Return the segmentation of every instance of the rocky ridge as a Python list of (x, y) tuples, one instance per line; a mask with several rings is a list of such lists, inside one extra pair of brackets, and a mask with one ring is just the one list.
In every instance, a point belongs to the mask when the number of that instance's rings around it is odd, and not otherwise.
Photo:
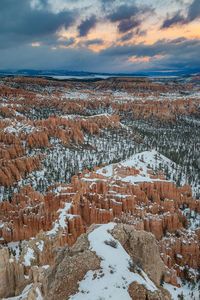
[[(80, 299), (79, 293), (83, 299), (94, 298), (100, 296), (114, 299), (120, 295), (128, 299), (147, 299), (171, 299), (170, 293), (160, 286), (160, 278), (165, 270), (165, 266), (160, 257), (158, 247), (154, 236), (144, 231), (139, 232), (131, 225), (127, 225), (110, 223), (99, 227), (93, 225), (89, 229), (86, 234), (80, 236), (75, 244), (71, 247), (67, 246), (59, 247), (55, 248), (54, 252), (56, 256), (54, 265), (52, 267), (46, 266), (35, 268), (26, 266), (25, 269), (29, 270), (29, 276), (25, 276), (27, 285), (21, 295), (12, 299), (39, 299), (36, 297), (41, 297), (41, 299)], [(16, 288), (25, 281), (18, 276), (18, 281), (15, 281)], [(5, 277), (5, 265), (1, 275), (5, 280), (8, 285), (8, 277)], [(122, 265), (119, 269), (115, 263), (115, 259), (120, 260)], [(29, 243), (29, 251), (35, 247)], [(152, 265), (156, 266), (156, 274), (152, 269)], [(19, 275), (23, 276), (23, 270), (19, 270)], [(140, 256), (141, 249), (147, 249)], [(14, 261), (9, 263), (13, 267), (16, 262)], [(99, 236), (98, 243), (95, 238), (95, 236)], [(119, 280), (119, 276), (123, 279), (121, 283)], [(24, 256), (23, 252), (18, 260)], [(13, 293), (10, 290), (7, 295)], [(106, 239), (110, 238), (111, 243)], [(149, 242), (152, 244), (149, 249)], [(1, 256), (5, 258), (5, 253)], [(141, 297), (141, 288), (142, 290), (142, 298)]]

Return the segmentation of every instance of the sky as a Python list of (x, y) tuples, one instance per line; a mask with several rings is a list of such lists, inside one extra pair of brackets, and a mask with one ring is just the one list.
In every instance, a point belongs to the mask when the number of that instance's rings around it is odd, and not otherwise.
[(0, 70), (11, 69), (62, 70), (117, 73), (140, 73), (157, 72), (173, 74), (177, 72), (186, 73), (195, 73), (200, 71), (200, 0), (0, 0)]

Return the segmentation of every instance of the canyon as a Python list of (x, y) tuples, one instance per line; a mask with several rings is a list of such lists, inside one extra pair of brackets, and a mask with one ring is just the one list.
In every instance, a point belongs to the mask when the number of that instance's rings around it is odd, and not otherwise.
[[(95, 297), (90, 289), (86, 290), (84, 282), (91, 271), (94, 277), (91, 283), (97, 284), (97, 289), (103, 278), (119, 276), (117, 266), (106, 263), (107, 248), (118, 252), (129, 261), (126, 266), (124, 285), (120, 282), (119, 292), (126, 293), (128, 299), (177, 299), (187, 286), (187, 299), (199, 299), (200, 235), (200, 177), (199, 166), (200, 86), (191, 79), (186, 81), (182, 79), (161, 81), (147, 78), (113, 78), (97, 81), (56, 81), (43, 78), (15, 77), (0, 78), (0, 267), (0, 297), (15, 299), (89, 299), (87, 295)], [(105, 254), (98, 254), (99, 249), (91, 236), (99, 235)], [(105, 293), (97, 297), (106, 297), (110, 294), (113, 299), (116, 291), (105, 285)], [(106, 245), (104, 238), (108, 235), (112, 245)]]

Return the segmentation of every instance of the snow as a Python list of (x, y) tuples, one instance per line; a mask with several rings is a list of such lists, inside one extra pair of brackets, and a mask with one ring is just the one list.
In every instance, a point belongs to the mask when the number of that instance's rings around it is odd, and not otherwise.
[(69, 92), (65, 94), (64, 97), (68, 99), (75, 100), (79, 99), (83, 100), (87, 100), (91, 97), (88, 96), (91, 96), (87, 93), (79, 92)]
[(34, 131), (32, 130), (36, 130), (36, 128), (27, 123), (28, 124), (24, 124), (15, 120), (16, 121), (12, 121), (12, 125), (8, 126), (4, 129), (4, 132), (13, 133), (18, 136), (19, 133), (22, 132), (25, 134), (29, 134), (30, 133)]
[(43, 265), (42, 268), (47, 269), (51, 266), (49, 265)]
[(41, 252), (43, 251), (44, 241), (41, 240), (40, 242), (36, 242), (36, 244), (38, 248)]
[(105, 75), (95, 74), (82, 76), (80, 75), (47, 75), (49, 74), (45, 75), (45, 76), (60, 80), (71, 79), (89, 79), (100, 78), (105, 79), (110, 77), (109, 75)]
[[(11, 254), (15, 252), (15, 259), (18, 260), (20, 255), (20, 245), (19, 247), (20, 242), (9, 242), (11, 243), (7, 243), (9, 244), (7, 245), (10, 250), (11, 250)], [(23, 242), (22, 241), (21, 247), (23, 246)]]
[(61, 208), (56, 212), (60, 213), (59, 218), (54, 222), (54, 226), (53, 229), (47, 232), (48, 235), (55, 234), (56, 234), (56, 233), (59, 229), (60, 226), (63, 230), (64, 229), (67, 227), (66, 220), (66, 218), (71, 219), (75, 217), (76, 215), (69, 214), (67, 213), (72, 205), (72, 203), (65, 203), (65, 204), (64, 208)]
[[(149, 290), (153, 292), (157, 290), (156, 286), (140, 268), (141, 275), (134, 273), (129, 270), (129, 262), (131, 258), (118, 241), (116, 241), (108, 231), (113, 229), (116, 224), (114, 223), (108, 223), (100, 226), (87, 236), (90, 243), (90, 249), (95, 252), (100, 259), (101, 257), (101, 269), (93, 271), (88, 271), (83, 280), (79, 284), (79, 292), (68, 299), (73, 300), (82, 300), (111, 299), (115, 300), (120, 299), (129, 300), (131, 298), (128, 292), (129, 285), (133, 282), (137, 282), (139, 284), (143, 284)], [(117, 249), (109, 245), (105, 244), (106, 239), (108, 241), (112, 239), (117, 243)]]
[(69, 210), (72, 205), (72, 203), (65, 203), (65, 205), (64, 209), (59, 209), (58, 212), (60, 212), (59, 221), (59, 225), (64, 229), (66, 227), (66, 223), (65, 220), (68, 215), (67, 212)]
[(43, 300), (43, 298), (40, 291), (38, 287), (36, 289), (37, 295), (36, 300)]
[(188, 283), (184, 285), (179, 278), (178, 281), (178, 283), (182, 286), (179, 288), (174, 286), (166, 283), (164, 283), (163, 288), (167, 289), (170, 293), (172, 297), (173, 300), (178, 300), (181, 298), (178, 296), (182, 294), (185, 297), (182, 299), (187, 300), (196, 300), (200, 299), (200, 297), (199, 299), (200, 294), (198, 290), (198, 284), (195, 285), (194, 288), (191, 288)]
[(34, 254), (34, 250), (32, 248), (28, 248), (26, 254), (24, 256), (24, 265), (27, 266), (31, 266), (31, 260), (34, 260), (35, 259)]
[(199, 213), (189, 209), (190, 208), (185, 208), (182, 212), (183, 215), (186, 216), (189, 221), (189, 225), (188, 229), (192, 229), (194, 230), (200, 227), (200, 215)]
[(80, 118), (81, 116), (82, 115), (69, 114), (67, 115), (62, 115), (61, 118), (67, 119), (71, 119)]
[[(112, 177), (112, 175), (115, 180), (121, 179), (120, 180), (125, 182), (129, 182), (133, 184), (139, 182), (144, 182), (165, 181), (170, 181), (157, 178), (152, 178), (151, 179), (152, 175), (148, 173), (148, 170), (154, 169), (158, 167), (158, 164), (162, 162), (166, 165), (171, 165), (169, 164), (173, 162), (167, 158), (159, 153), (155, 150), (151, 150), (153, 151), (146, 151), (133, 155), (128, 159), (119, 163), (109, 165), (98, 170), (97, 171), (96, 173), (107, 177)], [(118, 174), (120, 169), (134, 167), (139, 170), (139, 174), (136, 175), (124, 176), (123, 177)]]

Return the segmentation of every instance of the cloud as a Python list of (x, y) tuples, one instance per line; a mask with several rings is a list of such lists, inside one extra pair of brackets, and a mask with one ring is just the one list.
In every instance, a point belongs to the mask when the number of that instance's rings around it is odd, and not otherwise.
[(192, 21), (198, 18), (200, 18), (200, 1), (198, 0), (194, 0), (190, 6), (189, 5), (188, 16), (188, 20)]
[(70, 46), (74, 44), (75, 42), (75, 38), (71, 37), (69, 38), (63, 38), (58, 40), (57, 43), (57, 44), (61, 44), (60, 43), (65, 46)]
[(68, 28), (75, 22), (77, 14), (75, 11), (68, 11), (66, 10), (56, 14), (48, 10), (46, 6), (47, 4), (46, 0), (43, 0), (39, 2), (41, 4), (40, 9), (31, 5), (31, 0), (0, 0), (0, 17), (1, 21), (0, 32), (0, 48), (12, 47), (23, 43), (34, 42), (48, 36), (54, 35), (61, 27)]
[[(200, 0), (194, 0), (182, 0), (169, 0), (165, 1), (157, 0), (145, 0), (139, 1), (131, 0), (0, 0), (0, 68), (7, 68), (60, 69), (114, 72), (131, 72), (147, 70), (175, 69), (188, 70), (200, 69), (199, 53), (200, 45), (200, 40), (191, 40), (181, 37), (175, 40), (160, 40), (151, 45), (147, 44), (148, 40), (138, 44), (137, 36), (144, 36), (147, 32), (143, 29), (151, 30), (150, 23), (155, 29), (157, 20), (152, 18), (150, 22), (146, 19), (156, 13), (167, 11), (168, 13), (161, 27), (163, 29), (178, 25), (186, 25), (190, 22), (196, 20), (200, 17)], [(108, 24), (109, 34), (103, 47), (98, 46), (104, 44), (104, 37), (103, 39), (100, 25), (93, 39), (79, 38), (86, 37), (95, 26), (104, 22)], [(99, 50), (105, 48), (109, 41), (111, 46), (103, 50)], [(77, 29), (79, 37), (76, 37)]]
[(101, 39), (91, 39), (93, 40), (89, 40), (85, 42), (86, 47), (87, 46), (94, 45), (97, 44), (95, 45), (100, 45), (104, 44), (104, 41)]
[(113, 4), (118, 0), (100, 0), (102, 8), (103, 11), (107, 11), (107, 9), (109, 9), (113, 7)]
[[(81, 70), (96, 71), (98, 70), (103, 72), (105, 70), (109, 71), (108, 68), (113, 69), (115, 68), (116, 62), (111, 62), (109, 57), (105, 57), (99, 60), (99, 55), (86, 47), (74, 48), (58, 48), (54, 50), (45, 45), (41, 45), (40, 47), (35, 47), (24, 45), (17, 48), (0, 49), (0, 63), (1, 69), (29, 69), (50, 70), (54, 69), (71, 70), (79, 71)], [(23, 55), (20, 54), (23, 53)]]
[[(141, 64), (138, 69), (147, 71), (154, 70), (166, 69), (170, 68), (177, 69), (177, 68), (183, 72), (188, 72), (200, 69), (199, 53), (200, 45), (200, 40), (196, 39), (192, 40), (187, 39), (182, 37), (177, 39), (171, 40), (160, 40), (155, 43), (151, 45), (143, 44), (144, 43), (136, 44), (127, 44), (122, 46), (116, 45), (109, 48), (105, 49), (100, 52), (100, 56), (110, 57), (110, 60), (125, 61), (129, 61), (131, 57), (135, 57), (135, 61), (142, 61), (144, 57), (149, 57), (149, 63), (145, 62), (145, 66)], [(157, 57), (160, 59), (153, 59)], [(134, 65), (131, 66), (134, 67)]]
[(74, 37), (67, 38), (65, 37), (60, 37), (55, 34), (43, 38), (42, 41), (39, 42), (37, 41), (29, 44), (33, 45), (32, 46), (39, 43), (41, 47), (42, 46), (48, 46), (52, 48), (53, 46), (54, 48), (57, 47), (62, 46), (67, 47), (72, 46), (76, 41)]
[(185, 24), (186, 22), (186, 21), (185, 17), (180, 14), (180, 12), (176, 12), (175, 15), (164, 20), (163, 25), (162, 23), (161, 29), (169, 28), (169, 27), (179, 24)]
[(40, 43), (39, 42), (35, 42), (31, 44), (33, 48), (34, 47), (39, 47), (40, 45)]
[(82, 21), (80, 25), (78, 26), (79, 36), (82, 37), (87, 36), (87, 35), (91, 29), (95, 27), (97, 22), (96, 16), (94, 15), (91, 16), (87, 19)]
[(134, 5), (130, 6), (124, 5), (120, 5), (122, 6), (117, 7), (114, 12), (110, 13), (107, 17), (111, 22), (116, 22), (129, 19), (139, 13), (139, 9)]
[(124, 33), (131, 30), (132, 29), (138, 27), (141, 23), (141, 21), (137, 19), (132, 18), (132, 19), (123, 20), (119, 23), (118, 28), (118, 29), (120, 33)]
[(107, 19), (112, 23), (119, 22), (118, 27), (118, 31), (121, 33), (125, 33), (135, 28), (139, 27), (142, 23), (146, 14), (154, 11), (148, 6), (144, 6), (144, 5), (139, 7), (135, 5), (122, 5), (118, 7), (113, 11), (113, 12), (107, 15)]
[(134, 35), (140, 36), (144, 36), (148, 33), (147, 32), (146, 30), (142, 30), (139, 28), (138, 28), (134, 31)]
[(165, 40), (167, 39), (160, 40), (155, 43), (151, 45), (146, 44), (142, 43), (138, 44), (128, 44), (122, 46), (118, 45), (115, 45), (101, 51), (101, 55), (104, 55), (112, 57), (118, 56), (116, 57), (126, 56), (124, 57), (132, 56), (136, 55), (137, 57), (146, 56), (150, 56), (152, 57), (156, 55), (172, 55), (179, 52), (183, 51), (190, 50), (194, 47), (199, 47), (200, 45), (200, 40), (189, 40), (183, 37), (180, 38), (172, 40)]
[(200, 44), (200, 39), (189, 40), (185, 38), (180, 38), (172, 40), (160, 40), (152, 45), (129, 43), (123, 46), (117, 45), (113, 45), (107, 49), (96, 52), (93, 51), (84, 46), (75, 48), (58, 48), (52, 51), (47, 45), (40, 45), (40, 47), (33, 47), (25, 45), (14, 49), (0, 49), (0, 64), (2, 69), (20, 69), (24, 68), (41, 69), (47, 70), (52, 69), (60, 69), (81, 71), (79, 70), (98, 72), (127, 72), (131, 73), (136, 72), (148, 72), (172, 69), (179, 70), (183, 72), (197, 72), (200, 68), (199, 54)]
[(144, 30), (139, 29), (141, 28), (134, 28), (136, 29), (122, 36), (121, 37), (119, 40), (119, 41), (124, 42), (131, 40), (134, 37), (142, 36), (146, 35), (147, 32)]
[(121, 41), (123, 42), (131, 40), (134, 34), (133, 32), (130, 32), (126, 34), (121, 37), (120, 40)]
[(168, 16), (164, 21), (161, 27), (161, 29), (169, 28), (174, 26), (179, 25), (187, 24), (199, 18), (200, 18), (200, 1), (198, 0), (193, 0), (192, 4), (190, 5), (189, 6), (187, 10), (186, 16), (185, 16), (179, 11), (178, 11), (173, 15), (170, 17)]

